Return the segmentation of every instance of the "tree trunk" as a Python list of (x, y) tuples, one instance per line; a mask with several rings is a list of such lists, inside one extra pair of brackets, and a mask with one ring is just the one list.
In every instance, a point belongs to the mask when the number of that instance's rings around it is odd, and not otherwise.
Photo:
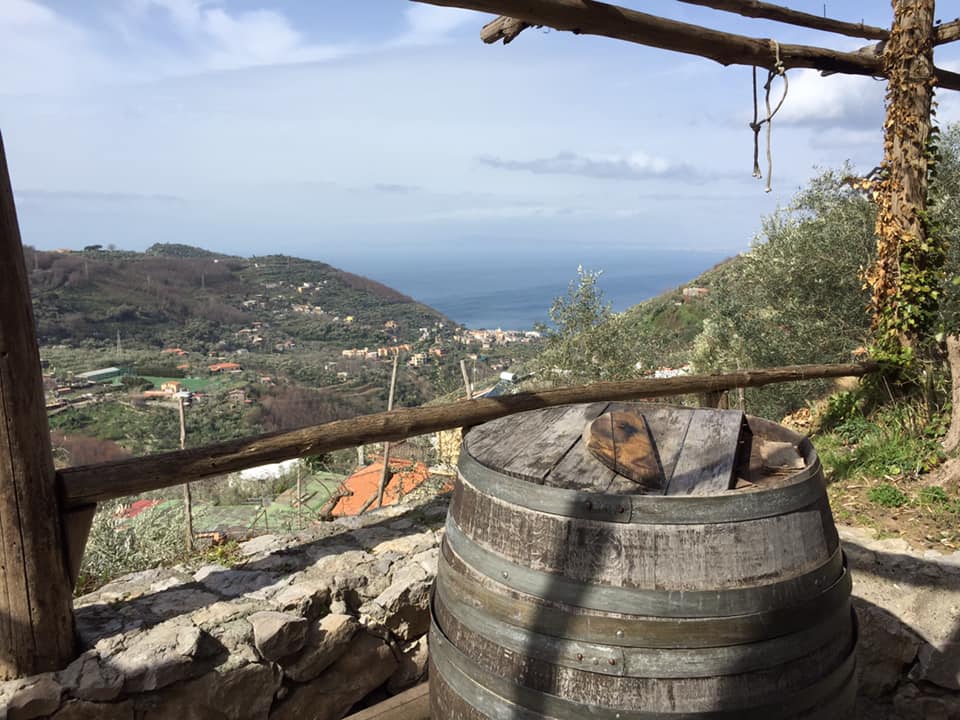
[(952, 405), (950, 426), (942, 442), (945, 451), (952, 454), (960, 445), (960, 336), (954, 335), (947, 335), (946, 342), (951, 378), (951, 395)]
[(928, 154), (931, 129), (931, 106), (934, 82), (933, 50), (934, 38), (934, 0), (893, 0), (894, 24), (883, 54), (884, 73), (888, 78), (883, 174), (875, 187), (878, 210), (876, 229), (878, 240), (876, 264), (867, 272), (867, 280), (872, 290), (872, 313), (879, 354), (909, 362), (923, 337), (928, 337), (937, 309), (936, 291), (940, 281), (944, 256), (942, 240), (928, 237), (926, 219), (929, 161)]
[(45, 404), (37, 341), (27, 275), (14, 202), (3, 146), (0, 138), (0, 320), (0, 679), (9, 679), (63, 668), (73, 657), (75, 648), (71, 591)]

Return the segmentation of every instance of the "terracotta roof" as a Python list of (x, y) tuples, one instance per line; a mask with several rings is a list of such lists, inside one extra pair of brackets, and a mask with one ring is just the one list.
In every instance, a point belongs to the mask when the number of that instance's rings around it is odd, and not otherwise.
[(218, 363), (208, 366), (208, 369), (212, 372), (216, 372), (226, 370), (230, 370), (241, 369), (241, 367), (238, 363), (228, 362), (221, 362), (223, 363)]
[(161, 500), (138, 500), (133, 502), (123, 514), (124, 517), (128, 518), (132, 518), (149, 509), (161, 503)]
[[(357, 471), (345, 480), (341, 486), (354, 493), (350, 496), (341, 498), (332, 511), (333, 516), (345, 516), (356, 515), (370, 497), (376, 495), (383, 472), (383, 464), (382, 460)], [(404, 459), (390, 459), (390, 465), (394, 472), (384, 492), (383, 506), (398, 503), (400, 488), (405, 495), (423, 483), (430, 476), (427, 467), (421, 462), (414, 463)]]

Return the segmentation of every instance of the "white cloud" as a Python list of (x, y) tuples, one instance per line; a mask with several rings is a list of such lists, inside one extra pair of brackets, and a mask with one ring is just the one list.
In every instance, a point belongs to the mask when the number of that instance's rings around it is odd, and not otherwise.
[(130, 21), (140, 27), (141, 34), (148, 35), (150, 23), (156, 20), (150, 16), (150, 10), (157, 10), (166, 16), (186, 47), (188, 67), (193, 71), (228, 70), (267, 65), (288, 64), (329, 60), (350, 53), (350, 47), (312, 44), (296, 29), (284, 15), (273, 10), (259, 9), (231, 13), (221, 3), (204, 0), (137, 0), (131, 6)]
[(29, 94), (51, 92), (65, 92), (86, 84), (88, 80), (108, 72), (108, 63), (95, 51), (93, 39), (89, 33), (46, 7), (32, 0), (1, 0), (0, 5), (0, 94)]
[(621, 155), (603, 154), (580, 154), (569, 152), (563, 152), (552, 156), (527, 160), (516, 160), (487, 155), (481, 156), (479, 160), (482, 164), (498, 169), (529, 172), (546, 175), (572, 175), (593, 178), (619, 180), (642, 180), (657, 178), (694, 179), (698, 173), (689, 165), (674, 162), (640, 152)]
[[(803, 70), (788, 72), (789, 92), (781, 110), (777, 115), (773, 123), (812, 126), (825, 126), (866, 129), (879, 127), (883, 120), (883, 103), (885, 83), (867, 77), (843, 75), (821, 76), (816, 70)], [(774, 100), (779, 99), (780, 86), (777, 82), (774, 87)]]
[(450, 34), (467, 24), (476, 23), (478, 33), (482, 23), (482, 16), (474, 12), (453, 8), (420, 4), (409, 5), (405, 12), (405, 19), (408, 26), (407, 30), (396, 42), (403, 45), (413, 45), (432, 44), (445, 40)]
[(404, 10), (404, 28), (394, 37), (375, 45), (315, 43), (297, 28), (284, 13), (268, 7), (237, 11), (221, 0), (118, 0), (89, 6), (99, 17), (84, 27), (35, 0), (0, 0), (0, 94), (72, 94), (94, 86), (153, 81), (162, 78), (266, 66), (322, 62), (390, 47), (431, 45), (443, 42), (457, 29), (481, 16), (474, 13), (436, 6), (412, 5)]

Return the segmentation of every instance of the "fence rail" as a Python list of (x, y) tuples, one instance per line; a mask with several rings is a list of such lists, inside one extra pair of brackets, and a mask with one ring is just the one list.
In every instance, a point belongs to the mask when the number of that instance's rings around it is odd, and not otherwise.
[(60, 470), (57, 475), (64, 510), (75, 508), (115, 498), (134, 495), (288, 459), (315, 455), (368, 443), (398, 440), (427, 433), (475, 425), (519, 412), (572, 403), (647, 399), (689, 394), (714, 393), (734, 389), (805, 380), (863, 376), (877, 371), (880, 367), (872, 361), (852, 364), (801, 365), (724, 374), (609, 382), (498, 397), (464, 400), (442, 406), (401, 409), (332, 422), (290, 431), (228, 441), (191, 449)]

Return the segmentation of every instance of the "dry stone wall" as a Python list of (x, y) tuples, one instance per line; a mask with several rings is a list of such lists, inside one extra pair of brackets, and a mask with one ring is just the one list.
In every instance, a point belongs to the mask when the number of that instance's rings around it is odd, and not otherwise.
[(335, 720), (372, 692), (397, 693), (425, 679), (430, 587), (436, 572), (438, 545), (447, 505), (439, 500), (422, 505), (390, 507), (358, 518), (341, 519), (296, 536), (261, 536), (242, 545), (244, 562), (233, 568), (211, 565), (192, 570), (185, 567), (151, 570), (124, 577), (76, 601), (77, 630), (85, 652), (63, 671), (0, 684), (0, 719), (111, 720), (207, 720)]
[[(77, 601), (75, 617), (84, 653), (63, 671), (0, 684), (0, 720), (29, 720), (48, 716), (57, 720), (151, 720), (170, 717), (179, 720), (336, 720), (361, 700), (393, 695), (425, 679), (430, 592), (447, 505), (436, 500), (417, 506), (395, 506), (358, 518), (341, 519), (296, 536), (262, 536), (243, 544), (244, 562), (232, 568), (216, 565), (159, 569), (126, 576)], [(960, 555), (912, 551), (901, 540), (874, 540), (868, 531), (840, 529), (854, 580), (854, 601), (860, 620), (860, 718), (877, 720), (960, 720)]]

